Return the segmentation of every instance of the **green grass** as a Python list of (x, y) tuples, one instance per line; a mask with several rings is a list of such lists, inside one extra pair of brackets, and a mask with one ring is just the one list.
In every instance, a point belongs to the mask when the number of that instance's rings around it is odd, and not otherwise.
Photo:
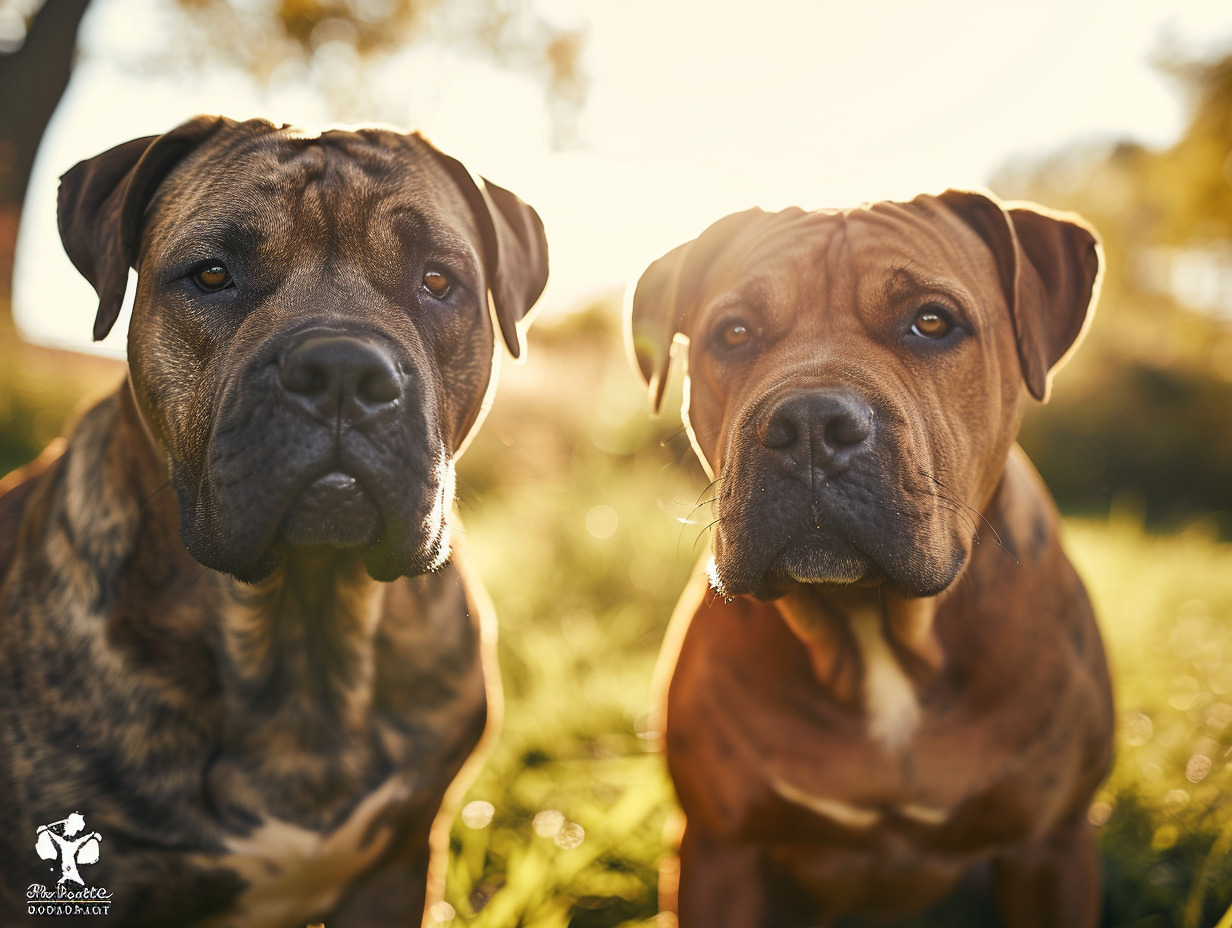
[[(623, 356), (610, 307), (533, 329), (527, 365), (507, 365), (492, 415), (461, 464), (460, 493), (469, 540), (500, 617), (500, 653), (506, 701), (505, 725), (466, 801), (492, 804), (490, 820), (479, 805), (454, 825), (444, 923), (475, 928), (652, 926), (662, 828), (675, 803), (661, 760), (644, 739), (651, 676), (665, 624), (690, 569), (705, 544), (706, 507), (692, 513), (706, 483), (675, 417), (679, 388), (654, 420)], [(1095, 599), (1113, 665), (1120, 722), (1116, 768), (1096, 800), (1108, 887), (1107, 925), (1117, 928), (1211, 928), (1232, 904), (1232, 547), (1201, 527), (1164, 537), (1150, 534), (1132, 512), (1105, 520), (1070, 520), (1066, 527), (1069, 548)], [(21, 361), (0, 372), (0, 438), (14, 440), (13, 465), (31, 457), (71, 407), (115, 374), (64, 382), (56, 359), (4, 345), (8, 358)]]
[(1214, 925), (1232, 903), (1232, 544), (1218, 542), (1200, 528), (1168, 536), (1149, 536), (1134, 520), (1114, 518), (1107, 522), (1072, 522), (1067, 526), (1071, 552), (1091, 591), (1109, 649), (1118, 701), (1119, 728), (1118, 755), (1113, 772), (1097, 800), (1096, 817), (1109, 816), (1102, 833), (1113, 925), (1173, 925), (1196, 928)]
[[(456, 823), (446, 897), (457, 914), (454, 923), (493, 928), (515, 926), (613, 926), (653, 917), (663, 822), (674, 800), (659, 755), (649, 752), (645, 734), (650, 681), (667, 616), (700, 547), (699, 527), (682, 525), (705, 481), (693, 465), (673, 466), (688, 449), (681, 435), (663, 444), (665, 423), (652, 423), (622, 357), (590, 352), (569, 360), (587, 372), (564, 388), (550, 377), (551, 364), (509, 368), (493, 414), (463, 464), (460, 492), (469, 540), (500, 619), (500, 656), (507, 708), (501, 736), (466, 800), (491, 802), (496, 811), (491, 823), (479, 829)], [(552, 343), (531, 349), (548, 354)]]
[[(581, 583), (593, 585), (593, 609), (563, 612), (548, 601), (531, 613), (516, 576), (499, 551), (536, 549), (526, 524), (497, 510), (471, 524), (498, 608), (513, 595), (517, 618), (502, 622), (502, 670), (509, 698), (505, 731), (468, 798), (493, 802), (496, 816), (484, 830), (456, 824), (448, 897), (458, 911), (457, 923), (479, 926), (604, 926), (650, 924), (662, 824), (674, 802), (659, 759), (636, 734), (645, 710), (655, 645), (671, 606), (665, 599), (657, 615), (618, 601), (630, 545), (614, 536), (610, 558), (583, 540), (555, 551), (557, 571), (576, 563), (583, 580), (565, 590), (581, 598)], [(1210, 928), (1232, 903), (1232, 546), (1198, 533), (1154, 537), (1134, 523), (1086, 520), (1067, 523), (1068, 546), (1097, 604), (1115, 675), (1120, 723), (1116, 766), (1095, 804), (1106, 868), (1108, 925)], [(535, 833), (532, 821), (542, 810), (557, 810), (585, 827), (585, 841), (576, 849), (562, 849)], [(647, 533), (670, 561), (678, 526)], [(669, 517), (652, 508), (646, 520), (669, 524)], [(682, 556), (672, 572), (686, 574), (690, 561)], [(474, 901), (491, 899), (473, 920)]]
[[(500, 616), (502, 673), (507, 697), (506, 725), (467, 801), (491, 802), (496, 814), (482, 829), (456, 823), (447, 894), (456, 925), (601, 928), (652, 924), (662, 827), (675, 802), (661, 762), (642, 737), (651, 672), (671, 607), (705, 541), (701, 525), (681, 525), (706, 485), (676, 421), (672, 398), (662, 419), (653, 421), (622, 355), (600, 346), (609, 335), (597, 312), (533, 340), (529, 365), (507, 369), (493, 414), (461, 469), (468, 533)], [(1120, 725), (1116, 766), (1094, 807), (1106, 863), (1108, 926), (1211, 928), (1232, 904), (1232, 549), (1200, 528), (1168, 536), (1153, 536), (1129, 513), (1106, 520), (1069, 521), (1067, 545), (1095, 600), (1114, 670)], [(585, 828), (581, 845), (563, 848), (535, 831), (535, 816), (546, 810)], [(612, 536), (598, 539), (587, 531), (587, 514), (596, 506), (609, 506), (620, 520)]]

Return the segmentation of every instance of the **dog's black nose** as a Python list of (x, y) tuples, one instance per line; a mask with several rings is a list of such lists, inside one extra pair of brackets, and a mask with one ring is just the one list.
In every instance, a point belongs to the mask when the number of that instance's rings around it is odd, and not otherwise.
[(339, 416), (350, 421), (359, 421), (392, 406), (402, 395), (404, 378), (393, 358), (380, 346), (370, 341), (350, 336), (330, 334), (307, 337), (297, 344), (282, 358), (278, 380), (288, 395), (324, 418), (333, 419)]
[(873, 412), (870, 406), (851, 391), (831, 388), (820, 388), (792, 392), (781, 398), (764, 419), (757, 430), (759, 440), (766, 449), (784, 452), (783, 463), (822, 470), (832, 476), (847, 469), (858, 455), (866, 448), (873, 431)]

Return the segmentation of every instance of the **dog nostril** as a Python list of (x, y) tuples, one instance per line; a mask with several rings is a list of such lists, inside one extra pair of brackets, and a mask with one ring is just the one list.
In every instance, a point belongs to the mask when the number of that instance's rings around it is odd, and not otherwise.
[(279, 372), (279, 382), (289, 392), (309, 396), (324, 393), (329, 389), (331, 378), (328, 370), (322, 365), (301, 357), (293, 357), (290, 362), (283, 365)]
[(837, 446), (845, 445), (849, 446), (858, 444), (866, 440), (871, 433), (871, 424), (868, 420), (848, 415), (838, 415), (826, 424), (824, 435), (827, 442)]
[(799, 438), (800, 432), (796, 424), (791, 418), (780, 411), (769, 418), (758, 430), (758, 437), (763, 446), (770, 449), (781, 449), (790, 447), (796, 444)]
[(359, 399), (374, 403), (387, 404), (397, 400), (400, 395), (400, 390), (396, 372), (391, 365), (385, 363), (377, 362), (368, 370), (362, 374), (357, 385), (357, 395)]

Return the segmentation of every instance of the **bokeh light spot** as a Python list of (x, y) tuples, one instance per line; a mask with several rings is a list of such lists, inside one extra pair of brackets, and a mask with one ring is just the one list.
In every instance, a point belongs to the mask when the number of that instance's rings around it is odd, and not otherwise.
[(1153, 738), (1153, 723), (1150, 717), (1143, 713), (1134, 713), (1123, 719), (1122, 728), (1124, 743), (1129, 746), (1141, 746), (1146, 744)]
[(469, 803), (464, 807), (461, 813), (462, 822), (467, 826), (474, 829), (482, 829), (491, 823), (495, 810), (492, 803), (480, 799)]
[(572, 821), (563, 825), (554, 838), (554, 843), (559, 847), (566, 850), (577, 848), (584, 842), (585, 832), (582, 826)]
[(1193, 783), (1199, 783), (1210, 773), (1212, 766), (1212, 762), (1210, 758), (1202, 754), (1195, 754), (1189, 760), (1186, 766), (1186, 778)]
[(452, 921), (456, 916), (456, 911), (450, 903), (444, 901), (440, 901), (433, 904), (430, 910), (430, 917), (433, 923), (438, 924), (444, 924)]
[(1112, 816), (1113, 808), (1109, 802), (1100, 800), (1093, 803), (1088, 810), (1088, 819), (1091, 824), (1096, 827), (1100, 827), (1106, 824)]
[(600, 504), (593, 507), (586, 514), (586, 529), (594, 537), (601, 540), (613, 537), (619, 526), (619, 517), (615, 510), (609, 506)]
[(535, 815), (532, 821), (532, 828), (540, 837), (552, 838), (556, 837), (566, 823), (565, 817), (560, 811), (550, 809), (541, 811)]

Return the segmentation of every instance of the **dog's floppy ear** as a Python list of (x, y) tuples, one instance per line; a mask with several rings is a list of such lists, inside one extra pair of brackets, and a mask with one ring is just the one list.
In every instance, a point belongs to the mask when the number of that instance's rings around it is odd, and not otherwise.
[(60, 177), (58, 223), (63, 246), (76, 268), (94, 287), (100, 299), (93, 330), (94, 341), (107, 336), (119, 315), (128, 279), (128, 270), (137, 258), (142, 221), (146, 208), (160, 183), (179, 162), (230, 120), (214, 116), (200, 116), (163, 135), (134, 139), (78, 164)]
[(685, 332), (688, 320), (701, 296), (703, 282), (719, 256), (737, 236), (758, 219), (768, 215), (758, 207), (723, 217), (713, 224), (696, 239), (677, 247), (652, 263), (641, 276), (636, 286), (628, 316), (627, 339), (642, 378), (647, 385), (653, 411), (659, 411), (666, 386), (675, 334)]
[(513, 358), (521, 357), (524, 343), (525, 317), (544, 289), (548, 275), (547, 243), (543, 225), (536, 211), (511, 192), (471, 173), (462, 163), (437, 149), (421, 136), (416, 136), (426, 145), (449, 175), (466, 199), (481, 234), (485, 275), (504, 342)]
[(1002, 289), (1012, 316), (1023, 377), (1033, 397), (1047, 402), (1053, 374), (1076, 347), (1092, 317), (1102, 271), (1102, 250), (1095, 232), (1077, 215), (1051, 212), (1033, 204), (1000, 204), (982, 193), (948, 190), (939, 198), (980, 235), (996, 259)]

